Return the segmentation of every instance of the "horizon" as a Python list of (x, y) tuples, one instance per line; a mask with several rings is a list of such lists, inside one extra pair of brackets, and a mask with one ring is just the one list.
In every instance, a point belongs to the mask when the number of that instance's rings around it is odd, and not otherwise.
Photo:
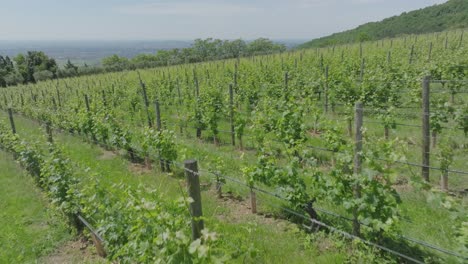
[[(70, 42), (192, 42), (196, 39), (208, 39), (206, 38), (195, 38), (193, 39), (86, 39), (82, 40), (78, 39), (49, 39), (45, 40), (37, 39), (0, 39), (0, 43), (3, 42), (61, 42), (65, 43)], [(273, 41), (306, 41), (310, 40), (309, 38), (266, 38)], [(235, 40), (240, 39), (246, 41), (252, 41), (261, 38), (265, 38), (261, 36), (257, 38), (248, 38), (250, 39), (242, 38), (211, 38), (213, 39), (230, 40)]]

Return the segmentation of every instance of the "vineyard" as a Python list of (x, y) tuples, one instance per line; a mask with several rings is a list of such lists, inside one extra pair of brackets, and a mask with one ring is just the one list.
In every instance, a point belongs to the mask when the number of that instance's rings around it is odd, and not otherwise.
[[(290, 243), (286, 250), (302, 250), (293, 256), (294, 262), (311, 263), (310, 258), (328, 254), (308, 247), (327, 237), (346, 244), (340, 253), (343, 258), (320, 259), (321, 262), (464, 263), (468, 258), (468, 217), (466, 204), (468, 189), (468, 42), (462, 31), (452, 31), (276, 54), (48, 81), (0, 89), (0, 148), (11, 153), (32, 176), (51, 202), (79, 232), (87, 232), (94, 240), (99, 254), (117, 262), (210, 263), (231, 262), (266, 263), (288, 261), (287, 251), (282, 258), (270, 258), (260, 252), (280, 250), (280, 243)], [(269, 237), (267, 231), (240, 231), (216, 218), (216, 210), (227, 210), (226, 200), (248, 206), (249, 213), (263, 218), (274, 217), (299, 229), (295, 235)], [(100, 161), (86, 156), (83, 143), (120, 156), (107, 167)], [(157, 176), (141, 179), (119, 172), (124, 161)], [(263, 248), (256, 248), (256, 240), (270, 240)]]

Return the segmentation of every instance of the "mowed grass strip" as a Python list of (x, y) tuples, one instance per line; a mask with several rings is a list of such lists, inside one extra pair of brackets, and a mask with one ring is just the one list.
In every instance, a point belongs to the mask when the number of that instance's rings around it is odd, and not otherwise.
[(48, 208), (48, 202), (41, 192), (35, 185), (32, 178), (15, 162), (10, 154), (0, 151), (0, 263), (35, 263), (38, 258), (51, 252), (62, 243), (72, 238), (64, 221), (58, 216), (54, 215), (53, 210)]

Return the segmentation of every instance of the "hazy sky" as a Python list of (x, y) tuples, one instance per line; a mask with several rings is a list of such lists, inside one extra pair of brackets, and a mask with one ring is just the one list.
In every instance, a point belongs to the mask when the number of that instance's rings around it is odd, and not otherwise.
[(378, 20), (407, 11), (445, 2), (444, 0), (249, 0), (111, 0), (0, 0), (0, 40), (110, 40), (183, 39), (187, 40), (210, 37), (226, 39), (242, 38), (249, 39), (261, 37), (289, 39), (309, 39), (352, 28), (362, 23)]

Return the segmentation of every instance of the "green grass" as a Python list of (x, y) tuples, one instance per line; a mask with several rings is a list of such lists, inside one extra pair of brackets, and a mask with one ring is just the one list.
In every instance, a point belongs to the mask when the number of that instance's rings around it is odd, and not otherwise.
[(49, 208), (46, 200), (34, 184), (32, 178), (24, 172), (14, 160), (10, 154), (0, 151), (0, 246), (0, 263), (34, 263), (39, 257), (51, 252), (62, 243), (72, 238), (72, 235), (68, 232), (67, 227), (63, 220), (58, 216), (54, 214), (54, 210)]

